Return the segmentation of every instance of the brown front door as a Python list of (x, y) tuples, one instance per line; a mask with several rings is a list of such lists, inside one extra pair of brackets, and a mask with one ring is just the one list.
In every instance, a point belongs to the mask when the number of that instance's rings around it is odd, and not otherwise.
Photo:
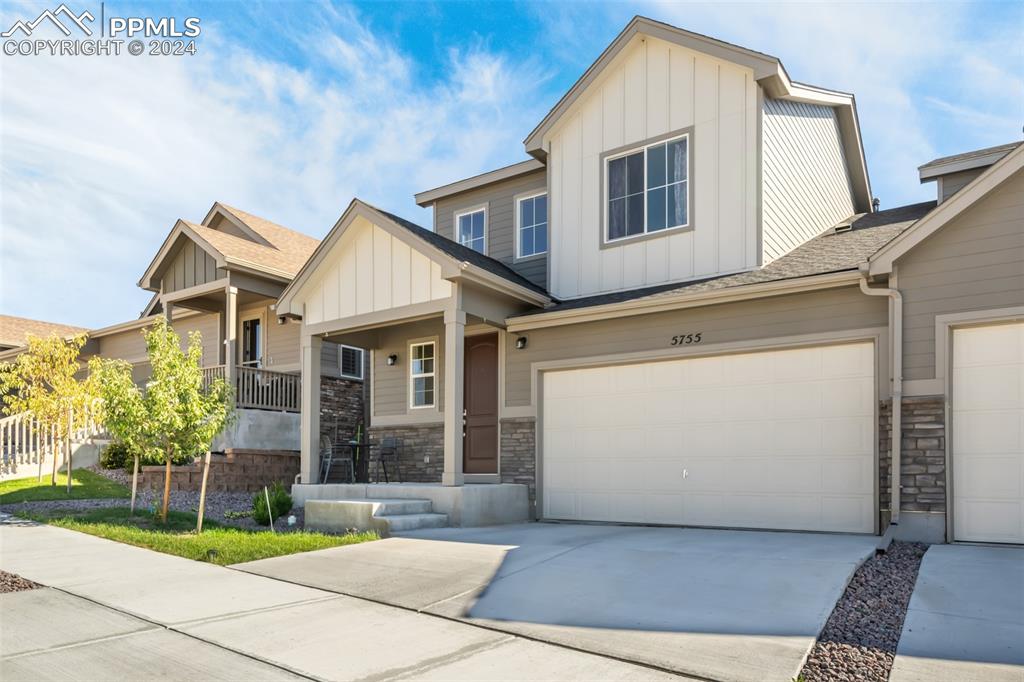
[(465, 410), (464, 429), (464, 474), (497, 474), (498, 453), (498, 334), (488, 334), (468, 337), (465, 341), (464, 368), (464, 406)]

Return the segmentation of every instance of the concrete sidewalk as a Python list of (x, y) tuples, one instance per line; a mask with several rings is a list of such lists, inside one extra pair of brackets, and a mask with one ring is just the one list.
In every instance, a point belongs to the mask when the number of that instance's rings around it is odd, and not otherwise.
[(906, 618), (890, 678), (894, 682), (952, 682), (962, 680), (985, 680), (989, 682), (1024, 682), (1024, 548), (959, 545), (934, 545), (924, 556)]
[(69, 680), (204, 679), (414, 679), (478, 680), (552, 679), (659, 680), (673, 677), (659, 671), (429, 615), (154, 552), (58, 528), (0, 521), (0, 568), (51, 588), (0, 595), (0, 679), (7, 680), (65, 679)]

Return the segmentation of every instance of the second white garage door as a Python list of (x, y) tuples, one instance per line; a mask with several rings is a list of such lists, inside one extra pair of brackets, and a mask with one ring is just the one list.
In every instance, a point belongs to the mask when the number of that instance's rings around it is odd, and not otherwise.
[(829, 531), (875, 532), (874, 474), (875, 394), (874, 346), (870, 343), (848, 344), (547, 372), (543, 376), (542, 459), (543, 517), (555, 519)]

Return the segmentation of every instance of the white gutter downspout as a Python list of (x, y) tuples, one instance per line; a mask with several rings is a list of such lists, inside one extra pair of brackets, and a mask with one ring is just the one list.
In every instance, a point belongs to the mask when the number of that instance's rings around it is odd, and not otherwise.
[(890, 356), (892, 365), (891, 408), (891, 436), (890, 440), (891, 460), (891, 498), (890, 525), (898, 525), (900, 512), (901, 488), (902, 392), (903, 342), (903, 299), (898, 289), (881, 287), (873, 288), (868, 285), (867, 264), (863, 264), (860, 268), (862, 277), (859, 281), (860, 290), (865, 294), (872, 296), (884, 296), (889, 298), (891, 326), (891, 349)]

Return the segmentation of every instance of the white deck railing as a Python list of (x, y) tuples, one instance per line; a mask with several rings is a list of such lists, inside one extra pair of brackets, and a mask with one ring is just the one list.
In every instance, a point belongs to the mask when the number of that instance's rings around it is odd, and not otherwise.
[(72, 428), (64, 433), (57, 433), (56, 427), (47, 429), (28, 411), (0, 419), (0, 476), (6, 479), (19, 475), (29, 475), (33, 468), (42, 480), (45, 462), (52, 462), (59, 452), (63, 453), (63, 458), (67, 458), (66, 447), (69, 440), (73, 444), (102, 438), (106, 434), (95, 416), (95, 410), (88, 408), (76, 415), (72, 410), (69, 415)]

